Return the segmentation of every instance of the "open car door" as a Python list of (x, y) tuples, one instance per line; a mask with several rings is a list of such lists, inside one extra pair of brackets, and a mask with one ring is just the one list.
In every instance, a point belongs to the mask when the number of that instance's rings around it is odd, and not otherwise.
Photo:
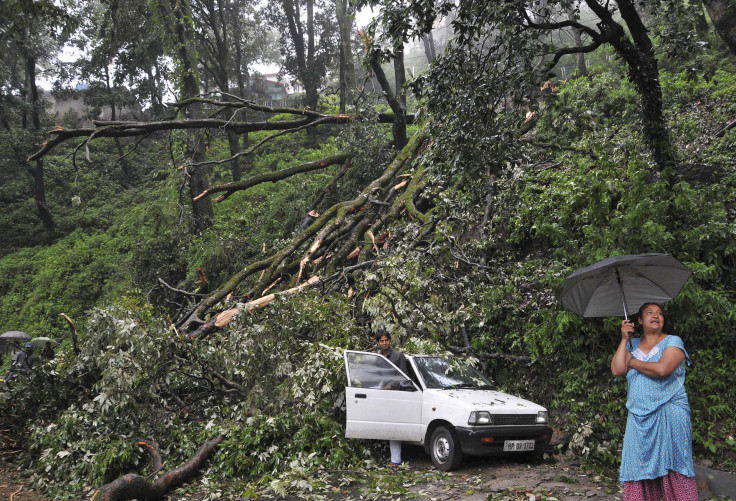
[(381, 354), (346, 350), (344, 354), (348, 385), (346, 389), (346, 438), (396, 440), (417, 442), (422, 440), (421, 432), (422, 393), (410, 378)]

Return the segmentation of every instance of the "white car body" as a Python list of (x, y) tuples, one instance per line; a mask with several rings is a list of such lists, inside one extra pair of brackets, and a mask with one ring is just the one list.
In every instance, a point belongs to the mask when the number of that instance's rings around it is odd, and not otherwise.
[[(486, 384), (480, 384), (474, 388), (450, 388), (453, 374), (431, 371), (447, 362), (442, 358), (407, 354), (407, 374), (378, 353), (345, 351), (344, 355), (348, 380), (346, 390), (346, 438), (397, 440), (423, 445), (438, 468), (448, 470), (459, 467), (463, 455), (489, 455), (528, 452), (539, 454), (548, 446), (552, 431), (547, 425), (547, 413), (545, 408), (527, 400), (498, 391), (486, 388)], [(470, 423), (471, 413), (489, 420), (484, 423)], [(473, 371), (474, 381), (487, 382), (479, 373)]]

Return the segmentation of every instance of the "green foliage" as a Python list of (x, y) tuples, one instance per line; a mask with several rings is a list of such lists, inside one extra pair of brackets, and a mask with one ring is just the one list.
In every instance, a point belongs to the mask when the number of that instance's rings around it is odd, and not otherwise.
[[(342, 171), (340, 166), (235, 193), (216, 206), (216, 224), (201, 233), (193, 233), (181, 176), (170, 167), (182, 161), (183, 134), (147, 144), (145, 153), (131, 155), (132, 180), (107, 153), (115, 144), (103, 139), (93, 141), (90, 164), (67, 160), (71, 146), (48, 160), (49, 201), (59, 225), (58, 233), (38, 236), (27, 180), (14, 174), (15, 164), (3, 162), (0, 179), (10, 206), (0, 219), (18, 235), (3, 247), (0, 263), (0, 327), (53, 336), (65, 341), (58, 357), (0, 395), (0, 425), (27, 437), (24, 463), (56, 498), (70, 498), (130, 471), (149, 473), (147, 454), (133, 443), (137, 437), (156, 440), (168, 465), (180, 465), (206, 440), (221, 432), (227, 434), (205, 475), (214, 481), (236, 478), (234, 496), (256, 497), (267, 490), (282, 496), (315, 488), (311, 473), (324, 469), (371, 468), (384, 453), (376, 443), (344, 439), (342, 349), (371, 349), (370, 333), (382, 327), (393, 333), (399, 349), (426, 353), (467, 354), (504, 389), (548, 406), (554, 426), (570, 434), (570, 449), (603, 470), (616, 468), (626, 420), (626, 381), (610, 377), (610, 359), (618, 343), (619, 319), (584, 319), (560, 308), (558, 298), (566, 276), (577, 268), (614, 254), (670, 252), (688, 265), (695, 274), (665, 312), (673, 333), (682, 337), (694, 363), (687, 376), (696, 451), (731, 469), (735, 468), (733, 379), (736, 323), (734, 288), (736, 273), (736, 171), (736, 132), (724, 129), (736, 111), (736, 77), (728, 69), (714, 69), (704, 79), (670, 59), (661, 75), (667, 116), (680, 156), (674, 178), (659, 177), (637, 128), (639, 101), (617, 60), (594, 54), (591, 77), (562, 82), (544, 101), (525, 97), (529, 56), (508, 54), (508, 66), (488, 64), (483, 53), (451, 49), (414, 86), (422, 91), (423, 119), (433, 138), (415, 161), (412, 173), (423, 181), (413, 201), (427, 220), (403, 218), (381, 227), (383, 245), (365, 251), (374, 263), (353, 275), (335, 276), (315, 290), (280, 298), (251, 314), (241, 313), (223, 331), (192, 341), (164, 321), (173, 292), (160, 286), (158, 278), (177, 288), (196, 291), (198, 267), (216, 287), (250, 262), (274, 252), (298, 229), (306, 212), (352, 197), (381, 173), (391, 158), (387, 129), (369, 118), (349, 124), (335, 139), (301, 132), (272, 139), (246, 163), (244, 178), (349, 150), (358, 153), (346, 173), (315, 207), (316, 196)], [(79, 321), (82, 355), (70, 353), (68, 328), (57, 314), (62, 311)], [(210, 160), (229, 156), (227, 139), (214, 130), (205, 137)], [(0, 149), (7, 156), (33, 139), (15, 131), (0, 137)], [(212, 167), (213, 184), (231, 180), (228, 165)], [(534, 131), (519, 136), (529, 110), (537, 121)], [(323, 110), (335, 110), (334, 96), (319, 103)], [(269, 133), (250, 133), (251, 146)], [(406, 489), (393, 480), (392, 493)]]

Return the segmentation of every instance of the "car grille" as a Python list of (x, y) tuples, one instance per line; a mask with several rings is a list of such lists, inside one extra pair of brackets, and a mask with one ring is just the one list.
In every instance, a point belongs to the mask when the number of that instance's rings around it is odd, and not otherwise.
[(497, 425), (532, 425), (536, 424), (536, 415), (530, 415), (492, 415), (491, 422), (490, 424)]

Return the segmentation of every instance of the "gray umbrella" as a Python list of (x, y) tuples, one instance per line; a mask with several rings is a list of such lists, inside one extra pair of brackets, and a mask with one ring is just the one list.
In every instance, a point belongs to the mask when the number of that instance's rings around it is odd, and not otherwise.
[(648, 302), (662, 303), (672, 299), (678, 294), (692, 273), (690, 269), (668, 254), (616, 255), (575, 271), (567, 277), (561, 297), (561, 301), (564, 307), (585, 317), (600, 317), (623, 316), (628, 319), (630, 311), (635, 311)]
[(30, 336), (24, 332), (20, 331), (8, 331), (0, 335), (0, 353), (4, 353), (7, 349), (12, 343), (16, 343), (22, 346), (26, 342), (32, 340)]

